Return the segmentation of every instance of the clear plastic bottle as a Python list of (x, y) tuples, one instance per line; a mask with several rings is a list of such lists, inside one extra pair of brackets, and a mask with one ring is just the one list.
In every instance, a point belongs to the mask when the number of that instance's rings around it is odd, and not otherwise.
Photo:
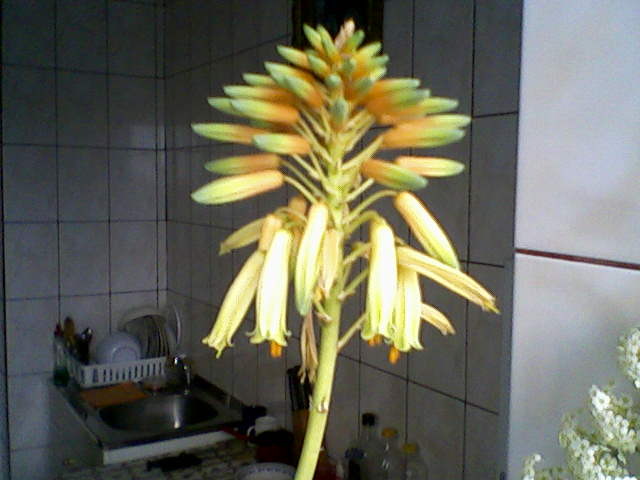
[(428, 480), (428, 468), (426, 463), (421, 456), (419, 452), (419, 446), (415, 443), (405, 443), (402, 448), (402, 451), (404, 463), (404, 480)]
[(377, 480), (381, 477), (375, 475), (376, 468), (384, 450), (382, 441), (378, 437), (376, 433), (376, 415), (372, 413), (364, 413), (362, 416), (362, 427), (360, 436), (356, 442), (348, 448), (345, 454), (346, 465), (345, 472), (347, 480)]
[(379, 466), (381, 473), (380, 479), (385, 480), (403, 480), (403, 461), (400, 450), (397, 445), (397, 440), (398, 434), (397, 429), (388, 427), (388, 428), (383, 429), (382, 434), (384, 449)]

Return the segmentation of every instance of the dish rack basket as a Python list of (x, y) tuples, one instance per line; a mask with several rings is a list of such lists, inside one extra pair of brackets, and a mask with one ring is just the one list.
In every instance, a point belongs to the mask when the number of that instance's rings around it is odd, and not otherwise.
[(163, 376), (165, 371), (166, 357), (160, 357), (143, 359), (135, 361), (106, 364), (95, 364), (85, 365), (81, 363), (64, 348), (66, 360), (67, 368), (71, 377), (78, 383), (81, 388), (86, 388), (104, 386), (130, 381), (139, 381), (152, 376)]

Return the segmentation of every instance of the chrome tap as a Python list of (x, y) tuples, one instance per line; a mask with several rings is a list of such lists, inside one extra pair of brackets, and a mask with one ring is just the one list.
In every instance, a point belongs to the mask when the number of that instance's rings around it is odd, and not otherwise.
[(187, 392), (191, 389), (192, 379), (192, 368), (190, 360), (184, 354), (180, 354), (173, 357), (174, 358), (169, 357), (167, 364), (168, 370), (176, 383)]

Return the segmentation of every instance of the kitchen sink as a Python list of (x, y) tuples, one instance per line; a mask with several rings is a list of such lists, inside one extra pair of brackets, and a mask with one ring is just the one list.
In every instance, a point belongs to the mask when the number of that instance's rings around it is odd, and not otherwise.
[(176, 430), (214, 420), (218, 415), (218, 411), (208, 403), (193, 395), (165, 394), (163, 395), (156, 395), (129, 403), (106, 407), (99, 410), (99, 417), (110, 427), (118, 430), (161, 433)]

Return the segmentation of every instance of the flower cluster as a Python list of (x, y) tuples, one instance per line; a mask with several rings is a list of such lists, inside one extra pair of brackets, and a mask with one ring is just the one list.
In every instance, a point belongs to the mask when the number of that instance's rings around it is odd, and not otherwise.
[(626, 395), (618, 397), (611, 392), (611, 388), (601, 389), (594, 385), (590, 390), (590, 410), (600, 436), (607, 444), (625, 453), (634, 453), (638, 445), (638, 428), (640, 424), (640, 416), (634, 408), (632, 399)]
[(618, 348), (618, 363), (621, 370), (633, 383), (635, 387), (640, 389), (640, 328), (632, 328), (627, 334), (620, 337)]
[[(367, 289), (366, 312), (349, 331), (351, 336), (359, 328), (363, 339), (374, 345), (384, 341), (390, 345), (389, 358), (394, 363), (402, 352), (422, 348), (419, 337), (422, 320), (446, 334), (456, 332), (446, 316), (422, 300), (420, 274), (490, 311), (497, 311), (492, 294), (461, 270), (455, 251), (446, 233), (420, 199), (409, 191), (425, 187), (427, 179), (456, 175), (465, 167), (457, 161), (434, 157), (399, 156), (391, 162), (373, 158), (378, 150), (447, 145), (462, 138), (469, 116), (447, 113), (458, 105), (455, 100), (432, 96), (415, 78), (384, 78), (388, 56), (380, 54), (381, 43), (362, 44), (365, 34), (348, 21), (334, 39), (323, 27), (304, 27), (311, 48), (304, 51), (282, 46), (277, 50), (288, 63), (265, 62), (267, 74), (245, 73), (246, 85), (225, 86), (225, 97), (208, 98), (209, 105), (227, 114), (245, 119), (246, 124), (222, 123), (193, 124), (194, 132), (211, 139), (254, 146), (262, 152), (213, 160), (203, 165), (207, 170), (220, 176), (192, 193), (193, 200), (210, 205), (242, 200), (289, 184), (300, 193), (290, 203), (241, 228), (221, 243), (221, 254), (258, 242), (258, 249), (251, 255), (229, 289), (212, 330), (203, 342), (221, 352), (228, 346), (255, 297), (257, 322), (251, 334), (251, 343), (270, 342), (272, 355), (280, 355), (290, 333), (287, 327), (288, 287), (292, 282), (297, 312), (305, 318), (302, 355), (311, 379), (317, 354), (308, 317), (313, 314), (322, 322), (333, 322), (335, 315), (328, 312), (328, 303), (345, 301), (366, 280)], [(423, 251), (409, 247), (397, 236), (386, 219), (368, 207), (384, 197), (393, 197), (396, 211), (404, 218)], [(375, 123), (386, 127), (369, 145), (352, 154), (365, 134)], [(363, 243), (353, 237), (365, 223), (369, 226), (369, 239)], [(369, 262), (364, 271), (350, 279), (351, 270), (363, 260)], [(387, 188), (364, 196), (375, 185)]]

